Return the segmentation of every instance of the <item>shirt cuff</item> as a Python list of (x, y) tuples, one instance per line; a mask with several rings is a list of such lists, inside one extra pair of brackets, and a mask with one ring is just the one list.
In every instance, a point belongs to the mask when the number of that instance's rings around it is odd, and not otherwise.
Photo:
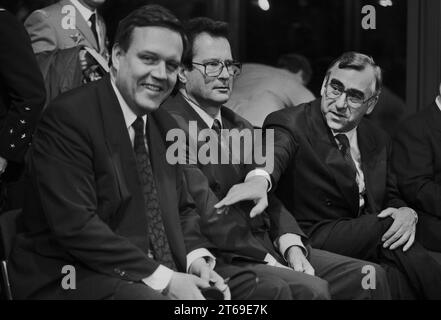
[(158, 265), (160, 266), (148, 277), (141, 280), (148, 286), (155, 290), (160, 291), (162, 292), (168, 285), (173, 275), (174, 271), (162, 265)]
[(277, 261), (271, 254), (267, 253), (264, 259), (265, 263), (266, 261), (269, 266), (275, 266), (277, 263)]
[(268, 192), (271, 190), (272, 186), (271, 178), (269, 174), (265, 170), (257, 168), (249, 172), (246, 176), (244, 181), (246, 182), (246, 181), (252, 177), (257, 176), (262, 176), (266, 178), (268, 182), (268, 186), (267, 191)]
[(285, 255), (288, 249), (293, 246), (297, 246), (301, 248), (306, 257), (308, 256), (308, 252), (306, 248), (303, 244), (300, 236), (296, 234), (288, 233), (281, 235), (275, 242), (275, 246), (279, 249), (279, 251), (286, 260), (286, 255)]
[(187, 254), (187, 266), (186, 270), (188, 274), (188, 272), (191, 265), (196, 259), (200, 258), (204, 258), (207, 262), (212, 271), (214, 268), (216, 263), (216, 259), (215, 258), (207, 249), (203, 248), (199, 248), (194, 250)]

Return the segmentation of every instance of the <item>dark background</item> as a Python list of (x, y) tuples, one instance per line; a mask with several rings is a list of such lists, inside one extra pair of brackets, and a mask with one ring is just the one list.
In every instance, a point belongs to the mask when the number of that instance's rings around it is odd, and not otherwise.
[[(414, 111), (430, 102), (436, 94), (441, 75), (441, 1), (435, 0), (269, 0), (271, 10), (263, 11), (257, 4), (258, 0), (108, 0), (100, 10), (108, 26), (108, 36), (111, 43), (119, 20), (135, 8), (144, 4), (157, 3), (169, 8), (182, 20), (198, 16), (205, 16), (229, 22), (231, 29), (231, 42), (235, 56), (243, 62), (258, 62), (274, 66), (280, 54), (293, 52), (302, 54), (309, 59), (313, 67), (313, 78), (308, 88), (317, 96), (326, 69), (331, 61), (345, 51), (354, 50), (371, 55), (383, 69), (385, 86), (400, 98), (406, 101), (408, 111)], [(32, 11), (55, 2), (55, 0), (0, 0), (9, 9), (23, 20)], [(364, 30), (361, 26), (362, 15), (361, 8), (368, 3), (376, 8), (376, 30)], [(393, 6), (384, 6), (388, 1)]]

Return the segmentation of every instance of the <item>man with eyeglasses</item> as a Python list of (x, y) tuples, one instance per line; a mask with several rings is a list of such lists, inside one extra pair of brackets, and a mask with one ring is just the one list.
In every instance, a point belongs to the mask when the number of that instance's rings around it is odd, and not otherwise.
[[(360, 53), (347, 52), (333, 62), (327, 72), (321, 90), (322, 97), (312, 102), (270, 114), (264, 122), (264, 130), (273, 129), (275, 133), (274, 158), (275, 166), (271, 176), (273, 183), (277, 185), (277, 194), (297, 220), (310, 239), (313, 247), (379, 263), (386, 270), (393, 299), (419, 298), (424, 299), (441, 299), (441, 266), (434, 261), (420, 244), (414, 241), (417, 215), (401, 198), (397, 188), (395, 176), (389, 171), (390, 141), (386, 134), (363, 117), (374, 109), (381, 91), (382, 73), (372, 58)], [(264, 187), (246, 182), (237, 187), (219, 205), (228, 205), (243, 198), (266, 198), (260, 191)], [(235, 193), (235, 201), (229, 200)]]
[[(377, 265), (311, 248), (306, 237), (295, 220), (276, 197), (270, 195), (268, 209), (262, 215), (252, 218), (256, 209), (253, 201), (244, 201), (219, 212), (215, 208), (216, 203), (223, 197), (233, 185), (241, 182), (250, 171), (256, 168), (254, 164), (245, 161), (244, 146), (229, 146), (225, 142), (225, 132), (231, 130), (253, 131), (252, 125), (247, 121), (224, 106), (230, 96), (234, 78), (241, 72), (240, 63), (233, 60), (229, 42), (227, 24), (206, 18), (197, 18), (189, 21), (186, 29), (190, 42), (190, 49), (183, 59), (183, 69), (179, 75), (179, 86), (177, 96), (168, 99), (161, 107), (171, 113), (186, 134), (189, 146), (194, 138), (190, 131), (190, 121), (195, 121), (199, 130), (210, 129), (221, 152), (237, 154), (234, 148), (239, 147), (243, 156), (238, 163), (221, 163), (221, 160), (204, 163), (198, 158), (193, 165), (189, 160), (184, 169), (190, 192), (195, 200), (201, 216), (201, 230), (221, 251), (216, 258), (254, 271), (261, 280), (260, 289), (268, 295), (277, 288), (288, 288), (290, 293), (288, 298), (299, 299), (385, 299), (390, 297), (383, 269)], [(362, 268), (369, 263), (379, 276), (375, 281), (378, 288), (374, 291), (364, 290), (360, 285), (363, 277)], [(250, 182), (261, 182), (265, 184), (265, 191), (269, 187), (270, 177), (263, 170), (260, 175), (250, 178)], [(204, 147), (205, 141), (195, 141), (199, 150)], [(218, 270), (221, 276), (229, 276)], [(190, 160), (194, 155), (188, 154)]]

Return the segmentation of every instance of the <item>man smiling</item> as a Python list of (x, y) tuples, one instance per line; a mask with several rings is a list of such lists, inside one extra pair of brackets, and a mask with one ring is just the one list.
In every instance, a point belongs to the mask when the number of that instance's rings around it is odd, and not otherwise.
[[(172, 118), (157, 108), (170, 93), (176, 82), (182, 54), (185, 48), (185, 38), (179, 21), (170, 12), (159, 6), (145, 6), (136, 10), (120, 22), (112, 52), (112, 65), (111, 76), (62, 95), (51, 103), (42, 118), (34, 138), (28, 169), (32, 182), (29, 186), (24, 211), (26, 232), (18, 235), (10, 259), (14, 298), (48, 299), (203, 299), (200, 288), (207, 288), (211, 280), (229, 299), (229, 291), (222, 278), (214, 271), (215, 259), (208, 250), (214, 248), (200, 233), (198, 215), (188, 191), (181, 167), (168, 165), (165, 158), (165, 144), (162, 133), (176, 126)], [(62, 286), (63, 269), (66, 264), (74, 268), (76, 282), (69, 289)]]

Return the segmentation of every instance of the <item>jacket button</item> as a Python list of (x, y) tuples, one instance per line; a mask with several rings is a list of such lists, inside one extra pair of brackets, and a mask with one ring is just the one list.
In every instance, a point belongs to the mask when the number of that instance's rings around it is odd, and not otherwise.
[(326, 199), (326, 204), (327, 206), (331, 206), (332, 205), (332, 201), (328, 199)]

